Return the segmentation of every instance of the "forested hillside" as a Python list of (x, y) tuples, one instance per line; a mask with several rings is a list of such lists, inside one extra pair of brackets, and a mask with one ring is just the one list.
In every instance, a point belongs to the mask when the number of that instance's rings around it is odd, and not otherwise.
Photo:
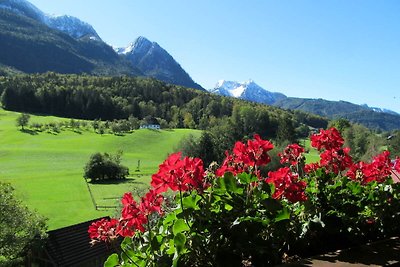
[(371, 129), (377, 129), (387, 131), (398, 129), (400, 128), (400, 115), (394, 113), (378, 112), (367, 106), (354, 104), (346, 101), (331, 101), (323, 99), (315, 99), (299, 98), (287, 97), (289, 98), (282, 99), (273, 104), (273, 105), (284, 109), (299, 110), (327, 117), (331, 119), (345, 118), (354, 123), (361, 124)]
[(51, 29), (45, 25), (30, 18), (18, 15), (5, 9), (0, 9), (0, 63), (23, 72), (30, 73), (53, 71), (61, 73), (85, 73), (113, 75), (114, 74), (128, 74), (137, 75), (142, 73), (131, 67), (129, 63), (119, 57), (110, 46), (100, 41), (93, 40), (89, 38), (74, 39), (64, 33), (57, 30)]
[(308, 135), (308, 127), (323, 128), (327, 126), (327, 120), (321, 117), (297, 111), (295, 112), (287, 111), (274, 107), (215, 95), (201, 91), (168, 84), (153, 79), (125, 77), (103, 77), (53, 74), (49, 73), (38, 75), (23, 75), (0, 78), (0, 89), (2, 104), (5, 109), (23, 112), (54, 115), (73, 118), (110, 120), (119, 119), (125, 119), (131, 116), (141, 119), (148, 117), (155, 117), (161, 120), (171, 128), (214, 129), (215, 135), (224, 135), (229, 144), (246, 136), (250, 136), (254, 133), (258, 133), (264, 137), (291, 141), (301, 135)]

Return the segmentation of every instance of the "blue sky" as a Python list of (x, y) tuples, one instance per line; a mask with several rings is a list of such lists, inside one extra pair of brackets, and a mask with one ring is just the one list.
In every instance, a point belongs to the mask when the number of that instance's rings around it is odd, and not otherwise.
[(394, 0), (377, 1), (363, 0), (329, 0), (325, 1), (257, 0), (244, 1), (228, 0), (149, 0), (145, 1), (141, 0), (31, 0), (31, 2), (46, 13), (73, 15), (89, 23), (93, 26), (104, 41), (113, 46), (126, 46), (140, 36), (144, 36), (152, 41), (156, 41), (175, 58), (196, 82), (207, 88), (212, 88), (220, 79), (242, 81), (252, 79), (267, 90), (280, 92), (293, 97), (323, 98), (330, 100), (344, 100), (359, 104), (388, 108), (400, 113), (400, 1)]

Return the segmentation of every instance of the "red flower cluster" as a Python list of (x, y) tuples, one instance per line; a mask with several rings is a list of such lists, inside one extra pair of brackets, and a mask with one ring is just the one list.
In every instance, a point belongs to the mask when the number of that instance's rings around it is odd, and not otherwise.
[(157, 195), (154, 190), (150, 190), (141, 200), (140, 205), (135, 201), (131, 193), (125, 193), (121, 201), (123, 206), (120, 220), (112, 219), (109, 221), (105, 219), (92, 223), (88, 231), (93, 243), (100, 241), (104, 241), (108, 242), (113, 240), (119, 236), (133, 236), (136, 231), (145, 232), (145, 226), (148, 222), (148, 218), (151, 213), (155, 212), (162, 214), (161, 206), (164, 199), (162, 195)]
[(303, 153), (304, 153), (304, 148), (300, 146), (297, 144), (290, 144), (284, 149), (283, 153), (279, 153), (278, 155), (280, 158), (280, 163), (283, 164), (288, 163), (293, 166), (297, 164), (301, 158)]
[(336, 150), (336, 149), (325, 150), (324, 152), (320, 154), (320, 166), (326, 168), (326, 171), (335, 173), (336, 174), (348, 168), (353, 165), (352, 158), (349, 154), (350, 150), (351, 149), (346, 147), (346, 148)]
[(176, 153), (171, 155), (159, 166), (159, 170), (156, 174), (152, 175), (151, 185), (157, 193), (161, 193), (166, 192), (169, 188), (174, 191), (186, 191), (190, 190), (195, 189), (201, 192), (203, 190), (208, 186), (205, 182), (205, 174), (202, 160), (198, 158), (192, 158), (186, 157), (183, 159), (181, 159), (181, 153)]
[(181, 154), (177, 153), (169, 156), (159, 167), (158, 173), (153, 175), (151, 183), (152, 189), (148, 191), (144, 197), (142, 197), (139, 204), (135, 201), (131, 193), (125, 193), (121, 201), (123, 206), (120, 219), (102, 220), (92, 223), (88, 231), (93, 243), (100, 241), (105, 241), (109, 242), (119, 236), (130, 237), (134, 235), (136, 231), (144, 232), (149, 221), (149, 216), (153, 213), (163, 214), (161, 205), (165, 199), (161, 194), (169, 189), (176, 191), (178, 190), (185, 191), (193, 189), (200, 191), (204, 190), (207, 186), (205, 182), (205, 175), (202, 160), (197, 158), (190, 158), (186, 157), (181, 160)]
[(393, 166), (390, 159), (390, 151), (385, 151), (372, 159), (374, 160), (370, 163), (360, 162), (357, 164), (352, 165), (345, 175), (354, 180), (360, 181), (363, 183), (367, 183), (372, 181), (383, 182), (390, 176)]
[(311, 145), (316, 148), (320, 151), (324, 149), (324, 151), (320, 155), (320, 160), (319, 165), (306, 165), (305, 171), (308, 173), (313, 170), (319, 167), (325, 167), (327, 172), (332, 172), (336, 174), (347, 169), (348, 168), (353, 165), (352, 158), (349, 154), (351, 148), (342, 148), (344, 141), (339, 132), (336, 128), (331, 128), (327, 130), (321, 129), (319, 134), (315, 134), (311, 136)]
[(275, 187), (275, 191), (272, 197), (276, 199), (281, 199), (283, 195), (287, 199), (293, 203), (300, 201), (306, 201), (307, 197), (305, 194), (306, 182), (298, 180), (298, 175), (292, 172), (289, 167), (285, 167), (279, 169), (276, 171), (268, 173), (268, 177), (266, 180), (267, 183), (273, 183)]
[(316, 148), (320, 151), (323, 149), (330, 150), (338, 150), (342, 147), (344, 143), (344, 139), (341, 137), (340, 133), (336, 128), (332, 127), (332, 128), (325, 130), (321, 129), (319, 134), (315, 134), (311, 136), (311, 145)]
[(308, 163), (310, 164), (306, 164), (304, 168), (305, 173), (310, 174), (308, 173), (314, 172), (321, 167), (319, 164), (320, 163)]
[(114, 219), (108, 220), (104, 218), (100, 220), (95, 222), (94, 222), (90, 225), (88, 230), (89, 236), (92, 240), (91, 244), (94, 244), (100, 241), (109, 242), (117, 238), (118, 236), (117, 232), (118, 220)]
[(262, 166), (268, 164), (271, 160), (270, 156), (268, 155), (268, 151), (272, 150), (274, 146), (267, 140), (262, 140), (259, 135), (255, 134), (254, 136), (254, 140), (248, 140), (247, 145), (239, 141), (235, 143), (233, 151), (233, 155), (229, 155), (226, 151), (226, 158), (223, 163), (221, 167), (216, 171), (216, 176), (222, 176), (226, 172), (230, 172), (235, 175), (242, 172), (247, 172), (251, 167), (253, 171), (257, 167)]

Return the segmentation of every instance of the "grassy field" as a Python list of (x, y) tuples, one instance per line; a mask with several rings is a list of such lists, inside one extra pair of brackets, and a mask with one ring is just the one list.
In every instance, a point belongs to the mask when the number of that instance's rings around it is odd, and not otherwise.
[(300, 144), (309, 152), (305, 154), (306, 159), (306, 163), (312, 163), (319, 162), (320, 158), (319, 153), (316, 149), (311, 146), (311, 143), (309, 137), (308, 139), (304, 139), (300, 140)]
[[(57, 134), (44, 132), (34, 133), (22, 132), (16, 125), (16, 119), (19, 113), (5, 111), (0, 108), (0, 180), (11, 183), (16, 189), (16, 194), (31, 208), (36, 210), (48, 218), (49, 229), (54, 229), (106, 215), (113, 215), (116, 211), (95, 211), (83, 176), (83, 167), (93, 152), (105, 152), (114, 153), (119, 150), (123, 150), (123, 164), (130, 168), (132, 177), (121, 183), (113, 184), (89, 184), (99, 205), (114, 203), (126, 191), (136, 189), (144, 189), (148, 187), (151, 174), (157, 171), (158, 166), (174, 148), (184, 135), (191, 134), (200, 135), (199, 131), (182, 129), (154, 131), (150, 130), (139, 130), (124, 136), (117, 136), (109, 134), (100, 135), (88, 130), (78, 133), (71, 130), (64, 130)], [(68, 119), (47, 116), (31, 116), (30, 122), (56, 122)], [(136, 176), (136, 166), (140, 159), (140, 177)]]

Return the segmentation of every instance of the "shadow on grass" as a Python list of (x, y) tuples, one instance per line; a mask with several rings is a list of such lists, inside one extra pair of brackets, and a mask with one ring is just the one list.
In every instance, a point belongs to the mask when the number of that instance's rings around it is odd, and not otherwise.
[(144, 184), (144, 183), (140, 181), (136, 181), (136, 179), (132, 178), (127, 178), (125, 179), (106, 179), (104, 180), (88, 181), (88, 183), (93, 184), (100, 184), (104, 185), (111, 184)]
[(32, 135), (38, 135), (38, 132), (36, 130), (26, 129), (21, 129), (19, 130), (23, 133), (26, 133)]

